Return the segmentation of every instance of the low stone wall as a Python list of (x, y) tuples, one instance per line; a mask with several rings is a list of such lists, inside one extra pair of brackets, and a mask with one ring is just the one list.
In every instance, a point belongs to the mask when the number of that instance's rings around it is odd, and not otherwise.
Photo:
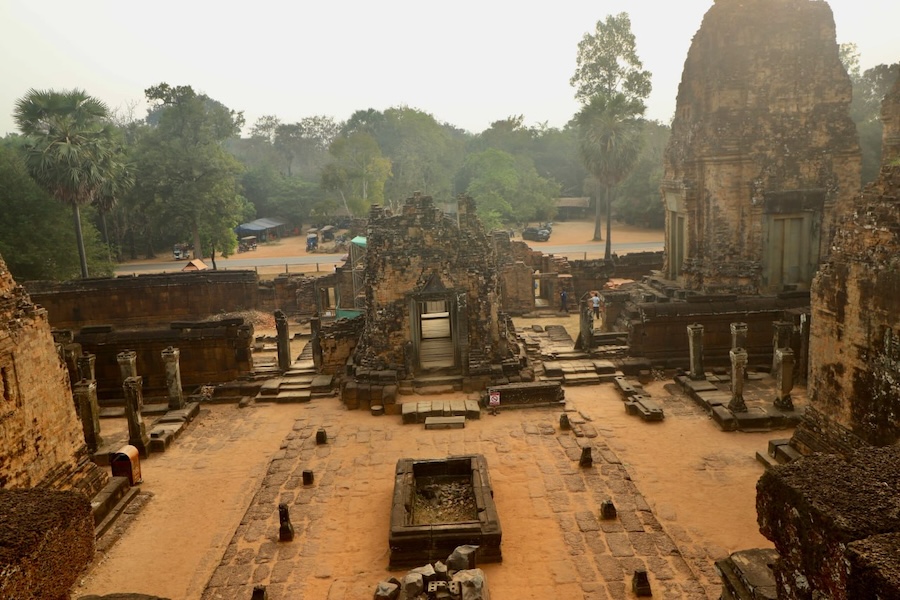
[(843, 599), (900, 597), (900, 495), (900, 448), (888, 447), (856, 451), (846, 458), (824, 454), (805, 457), (789, 464), (769, 468), (758, 481), (756, 502), (760, 531), (773, 542), (780, 556), (774, 567), (779, 599), (788, 600), (808, 600), (813, 597)]
[(228, 270), (144, 275), (109, 279), (92, 279), (63, 282), (32, 281), (25, 284), (33, 301), (47, 309), (51, 325), (58, 329), (76, 329), (90, 325), (108, 324), (117, 327), (144, 327), (166, 324), (174, 320), (187, 320), (204, 318), (210, 315), (250, 310), (258, 308), (258, 277), (254, 271)]
[(0, 598), (23, 600), (36, 600), (68, 598), (70, 589), (94, 557), (94, 523), (89, 500), (81, 493), (52, 491), (43, 489), (0, 490)]
[(142, 393), (145, 398), (165, 397), (167, 393), (165, 366), (161, 352), (169, 346), (180, 349), (180, 366), (183, 389), (188, 390), (200, 385), (233, 381), (252, 371), (253, 326), (239, 318), (219, 321), (173, 323), (168, 328), (133, 330), (114, 330), (110, 328), (87, 328), (75, 335), (75, 342), (81, 345), (82, 350), (96, 355), (96, 373), (99, 398), (102, 404), (123, 399), (122, 380), (117, 357), (120, 352), (131, 349), (137, 353), (137, 372), (143, 379)]

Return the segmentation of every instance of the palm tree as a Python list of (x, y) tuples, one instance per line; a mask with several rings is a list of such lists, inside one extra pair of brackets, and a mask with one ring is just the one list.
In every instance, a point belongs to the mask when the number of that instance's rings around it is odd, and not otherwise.
[[(611, 259), (611, 207), (614, 188), (626, 178), (638, 158), (642, 144), (641, 125), (645, 108), (642, 102), (620, 93), (594, 95), (575, 117), (579, 132), (579, 148), (583, 163), (592, 176), (603, 186), (606, 206), (606, 236), (605, 259)], [(599, 200), (596, 206), (594, 240), (601, 240), (601, 210)]]
[(106, 180), (114, 176), (118, 162), (116, 145), (112, 143), (114, 129), (108, 121), (109, 111), (104, 103), (88, 95), (85, 91), (77, 89), (61, 91), (31, 89), (15, 104), (14, 117), (19, 128), (28, 140), (25, 147), (27, 168), (32, 178), (57, 200), (72, 207), (83, 279), (88, 277), (87, 260), (81, 226), (80, 207), (95, 201)]

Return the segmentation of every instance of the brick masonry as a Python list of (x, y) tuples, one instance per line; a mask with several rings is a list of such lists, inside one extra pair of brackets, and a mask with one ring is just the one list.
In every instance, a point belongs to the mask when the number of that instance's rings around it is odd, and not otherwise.
[[(826, 255), (833, 228), (860, 185), (860, 156), (855, 125), (850, 118), (851, 82), (839, 59), (833, 15), (827, 3), (804, 0), (718, 0), (708, 11), (688, 53), (679, 90), (671, 138), (665, 154), (665, 171), (662, 189), (667, 208), (667, 273), (689, 289), (716, 292), (749, 293), (780, 290), (781, 276), (774, 272), (778, 260), (772, 220), (786, 215), (803, 217), (803, 253), (797, 285), (807, 288), (820, 256)], [(684, 229), (680, 232), (675, 214), (684, 219)]]
[(90, 495), (106, 485), (107, 475), (90, 462), (81, 424), (76, 413), (68, 373), (55, 347), (46, 311), (33, 303), (24, 288), (16, 284), (0, 257), (0, 389), (0, 488), (44, 487), (59, 490), (80, 490)]

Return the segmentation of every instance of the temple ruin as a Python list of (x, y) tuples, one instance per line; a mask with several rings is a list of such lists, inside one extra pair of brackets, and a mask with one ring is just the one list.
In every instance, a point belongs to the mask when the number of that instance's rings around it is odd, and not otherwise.
[(670, 141), (665, 154), (665, 171), (662, 187), (666, 208), (666, 278), (696, 292), (756, 294), (808, 288), (821, 256), (825, 256), (835, 223), (860, 184), (860, 153), (855, 126), (850, 117), (851, 82), (839, 58), (832, 12), (827, 3), (802, 0), (717, 1), (706, 14), (685, 61)]

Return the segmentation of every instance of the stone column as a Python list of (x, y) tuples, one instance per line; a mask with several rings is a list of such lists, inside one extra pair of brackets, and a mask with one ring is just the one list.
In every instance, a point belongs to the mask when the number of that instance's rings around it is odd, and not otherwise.
[(96, 355), (88, 352), (83, 352), (81, 356), (79, 356), (77, 360), (78, 371), (82, 380), (95, 381), (96, 379), (96, 371), (95, 367), (96, 363)]
[(74, 388), (74, 384), (80, 380), (78, 360), (82, 354), (82, 348), (80, 344), (76, 343), (71, 343), (63, 346), (63, 354), (65, 363), (70, 379), (70, 383)]
[(705, 379), (705, 371), (703, 365), (703, 342), (704, 326), (700, 324), (687, 325), (687, 330), (689, 337), (690, 367), (690, 378), (693, 380), (700, 380)]
[(809, 366), (810, 315), (809, 313), (804, 313), (800, 315), (800, 352), (796, 362), (795, 375), (796, 382), (800, 385), (806, 385), (807, 381)]
[(793, 323), (782, 321), (775, 321), (773, 324), (773, 357), (771, 374), (774, 376), (776, 371), (776, 364), (775, 351), (779, 349), (791, 348), (791, 339), (793, 332)]
[(136, 352), (131, 350), (126, 350), (117, 354), (117, 361), (119, 365), (122, 381), (125, 382), (128, 378), (137, 377), (136, 360)]
[(280, 310), (276, 310), (274, 314), (277, 334), (277, 351), (279, 370), (283, 373), (289, 370), (291, 365), (290, 344), (290, 337), (288, 323), (286, 315)]
[[(321, 345), (321, 341), (319, 336), (321, 328), (321, 322), (317, 312), (310, 320), (312, 353), (314, 365), (317, 370), (321, 369), (323, 365), (324, 359)], [(407, 372), (408, 377), (412, 377), (412, 372)]]
[(129, 439), (128, 443), (137, 448), (142, 458), (147, 458), (149, 454), (149, 444), (150, 440), (141, 413), (143, 407), (142, 388), (142, 377), (127, 377), (124, 384), (126, 416), (128, 424)]
[(85, 442), (90, 453), (96, 452), (102, 443), (100, 432), (99, 407), (97, 397), (97, 386), (96, 381), (84, 379), (74, 385), (74, 393), (83, 430)]
[(168, 405), (169, 410), (178, 410), (184, 408), (185, 404), (180, 373), (180, 350), (169, 345), (161, 354), (165, 367), (167, 387)]
[(790, 393), (793, 387), (794, 352), (789, 348), (775, 350), (775, 356), (776, 370), (774, 374), (776, 379), (776, 398), (774, 402), (775, 407), (781, 410), (790, 411), (795, 410)]
[(727, 408), (733, 412), (746, 412), (748, 410), (743, 398), (743, 392), (745, 372), (748, 359), (748, 353), (742, 348), (735, 348), (730, 351), (730, 358), (732, 366), (731, 375), (732, 398)]
[(730, 323), (730, 327), (732, 339), (732, 349), (739, 348), (747, 348), (748, 324), (740, 322)]

